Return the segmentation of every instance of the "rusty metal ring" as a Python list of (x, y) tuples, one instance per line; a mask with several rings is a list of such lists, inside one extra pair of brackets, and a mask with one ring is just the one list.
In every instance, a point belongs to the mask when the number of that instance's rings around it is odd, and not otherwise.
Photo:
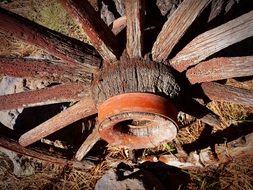
[(174, 105), (168, 100), (160, 96), (149, 93), (127, 93), (112, 97), (105, 101), (98, 109), (99, 132), (102, 139), (106, 140), (110, 144), (117, 146), (135, 149), (155, 147), (164, 142), (170, 141), (176, 137), (177, 131), (176, 116), (177, 118), (177, 111)]

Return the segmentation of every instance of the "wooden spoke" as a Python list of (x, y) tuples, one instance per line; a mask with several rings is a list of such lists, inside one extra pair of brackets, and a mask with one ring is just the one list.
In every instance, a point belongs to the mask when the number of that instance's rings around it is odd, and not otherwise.
[(100, 138), (97, 126), (93, 129), (93, 131), (92, 132), (83, 143), (77, 152), (75, 156), (75, 158), (79, 161), (81, 161), (83, 158), (96, 143)]
[(251, 90), (243, 89), (226, 85), (219, 84), (219, 83), (212, 82), (208, 82), (206, 83), (202, 83), (201, 85), (204, 92), (207, 97), (211, 100), (218, 101), (235, 103), (236, 104), (240, 104), (248, 106), (253, 106), (253, 91)]
[(63, 128), (74, 122), (86, 117), (96, 114), (97, 111), (93, 99), (90, 98), (92, 97), (86, 97), (74, 105), (64, 110), (60, 113), (48, 120), (27, 132), (20, 137), (19, 142), (22, 146), (27, 146)]
[(100, 66), (102, 60), (93, 47), (89, 45), (70, 37), (64, 35), (55, 31), (49, 29), (31, 21), (25, 18), (14, 13), (8, 11), (4, 9), (0, 8), (0, 31), (7, 35), (12, 36), (30, 44), (40, 47), (40, 48), (72, 65), (83, 65), (88, 72), (97, 72), (97, 70)]
[(118, 56), (119, 50), (118, 43), (115, 36), (109, 28), (100, 17), (98, 14), (90, 4), (87, 0), (83, 1), (77, 0), (59, 0), (59, 1), (63, 6), (66, 10), (68, 12), (76, 19), (81, 26), (84, 31), (92, 44), (95, 48), (106, 61), (114, 61), (119, 55)]
[(196, 100), (188, 98), (183, 98), (178, 104), (178, 109), (183, 112), (188, 114), (194, 117), (211, 126), (216, 126), (220, 124), (220, 121), (219, 116), (218, 116), (206, 107), (197, 102)]
[(253, 75), (253, 56), (247, 56), (245, 57), (226, 57), (216, 58), (200, 63), (194, 67), (188, 70), (186, 74), (188, 79), (192, 84), (212, 81), (225, 79), (237, 77), (249, 76)]
[(19, 155), (26, 156), (30, 158), (34, 158), (38, 160), (46, 163), (50, 163), (59, 165), (66, 166), (70, 167), (71, 166), (78, 169), (87, 169), (91, 168), (92, 165), (90, 165), (87, 163), (70, 160), (62, 155), (54, 153), (53, 155), (50, 155), (50, 153), (43, 151), (45, 152), (41, 152), (41, 150), (37, 151), (33, 149), (28, 149), (21, 146), (15, 141), (1, 136), (0, 139), (0, 151), (5, 153), (7, 151), (11, 151), (12, 154), (15, 155), (15, 153)]
[(142, 57), (143, 49), (143, 28), (144, 8), (144, 0), (136, 0), (134, 1), (130, 0), (126, 0), (126, 8), (127, 28), (127, 42), (126, 46), (127, 52), (130, 58), (140, 58)]
[(168, 19), (164, 25), (153, 46), (152, 51), (152, 56), (154, 61), (160, 62), (166, 60), (173, 48), (184, 34), (186, 31), (196, 18), (202, 11), (210, 2), (212, 0), (200, 0), (202, 1), (194, 0), (184, 0), (179, 6), (176, 10)]
[(83, 82), (89, 82), (90, 84), (93, 75), (82, 70), (82, 68), (73, 66), (69, 66), (61, 63), (55, 64), (53, 62), (46, 60), (33, 59), (15, 58), (0, 58), (0, 75), (19, 77), (27, 78), (40, 79), (45, 79), (53, 81), (66, 82), (74, 82), (78, 81)]
[(241, 41), (252, 36), (253, 36), (253, 11), (251, 11), (239, 17), (220, 26), (206, 32), (200, 35), (194, 39), (175, 56), (170, 62), (173, 67), (177, 70), (181, 72), (185, 70), (190, 66), (198, 63), (206, 58), (211, 55), (231, 45)]
[(81, 99), (85, 95), (89, 94), (89, 90), (88, 88), (78, 84), (62, 84), (64, 85), (59, 85), (48, 88), (41, 89), (39, 90), (29, 91), (18, 93), (0, 96), (0, 110), (8, 110), (20, 108), (31, 107), (45, 105), (57, 103), (68, 102), (77, 101)]

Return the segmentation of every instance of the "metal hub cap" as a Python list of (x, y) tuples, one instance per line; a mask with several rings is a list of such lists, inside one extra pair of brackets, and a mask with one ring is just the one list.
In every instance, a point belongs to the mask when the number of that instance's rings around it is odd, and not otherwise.
[(106, 140), (111, 145), (129, 148), (133, 149), (148, 148), (154, 147), (166, 142), (173, 140), (176, 136), (177, 132), (177, 128), (176, 121), (177, 111), (174, 105), (168, 100), (160, 96), (148, 93), (127, 93), (112, 97), (105, 101), (98, 109), (99, 132), (102, 139)]

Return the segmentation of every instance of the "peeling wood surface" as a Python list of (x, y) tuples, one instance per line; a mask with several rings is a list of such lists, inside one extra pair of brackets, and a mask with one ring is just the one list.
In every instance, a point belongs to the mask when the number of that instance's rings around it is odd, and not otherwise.
[(161, 62), (167, 59), (168, 56), (171, 52), (173, 48), (178, 42), (196, 18), (210, 2), (212, 0), (184, 0), (179, 6), (176, 10), (168, 19), (164, 25), (155, 42), (152, 49), (152, 54), (153, 60), (158, 61), (156, 62)]
[(136, 58), (130, 59), (122, 57), (120, 63), (110, 67), (103, 69), (96, 81), (94, 81), (93, 86), (93, 95), (95, 100), (98, 105), (102, 103), (107, 99), (116, 95), (123, 94), (123, 93), (140, 92), (154, 93), (163, 94), (172, 99), (177, 97), (180, 93), (181, 89), (177, 81), (172, 72), (171, 68), (165, 65), (160, 63), (156, 63), (149, 60), (144, 61)]
[(136, 0), (134, 1), (130, 0), (126, 0), (125, 4), (126, 8), (127, 28), (127, 42), (126, 46), (127, 52), (130, 58), (141, 58), (143, 53), (143, 33), (144, 27), (143, 29), (144, 20), (143, 22), (144, 16), (144, 0)]
[(45, 105), (57, 103), (68, 102), (77, 101), (81, 99), (88, 91), (89, 94), (89, 88), (79, 84), (64, 84), (37, 90), (29, 91), (18, 93), (0, 96), (0, 110), (8, 110), (20, 108), (31, 107)]
[(237, 18), (217, 27), (202, 34), (198, 36), (194, 39), (181, 50), (170, 62), (173, 67), (180, 72), (184, 71), (190, 66), (195, 65), (209, 56), (231, 45), (241, 41), (252, 36), (253, 36), (253, 11), (251, 11)]
[(79, 149), (78, 150), (75, 156), (75, 158), (79, 161), (81, 161), (84, 157), (91, 149), (96, 143), (96, 142), (100, 140), (99, 131), (98, 133), (98, 128), (96, 125), (92, 132), (83, 143)]
[(6, 152), (4, 151), (6, 150), (11, 151), (16, 153), (19, 155), (26, 156), (32, 158), (39, 159), (37, 160), (43, 161), (47, 163), (57, 164), (59, 165), (77, 168), (80, 169), (86, 169), (91, 167), (90, 165), (82, 163), (77, 161), (73, 161), (61, 156), (56, 154), (52, 155), (48, 155), (44, 152), (38, 152), (40, 151), (25, 148), (19, 145), (16, 141), (8, 139), (9, 138), (0, 137), (0, 151)]
[(75, 19), (76, 19), (78, 24), (80, 24), (82, 28), (92, 44), (95, 48), (100, 54), (103, 58), (105, 60), (110, 62), (116, 60), (116, 59), (119, 55), (118, 56), (119, 51), (118, 42), (115, 36), (109, 28), (100, 17), (99, 15), (90, 4), (88, 1), (72, 0), (59, 0), (59, 1), (70, 15)]
[(97, 113), (97, 112), (93, 99), (89, 96), (87, 96), (72, 106), (64, 110), (55, 116), (34, 128), (24, 134), (20, 137), (19, 142), (22, 146), (27, 146), (63, 128), (81, 119), (92, 115)]
[(188, 70), (186, 74), (187, 77), (192, 84), (212, 81), (225, 79), (237, 77), (252, 76), (253, 76), (253, 56), (247, 56), (243, 57), (226, 57), (216, 58), (206, 61), (200, 63), (194, 67)]
[(206, 96), (211, 100), (218, 101), (235, 103), (236, 104), (240, 104), (248, 106), (253, 106), (253, 91), (251, 90), (243, 89), (226, 85), (219, 84), (219, 83), (212, 82), (208, 82), (206, 83), (202, 83), (201, 86)]
[(92, 79), (92, 74), (84, 71), (83, 72), (81, 67), (69, 66), (65, 64), (59, 63), (55, 64), (52, 62), (48, 60), (36, 59), (14, 58), (0, 58), (0, 75), (18, 77), (27, 78), (40, 79), (44, 79), (52, 81), (63, 82), (79, 82), (90, 83)]
[(11, 12), (4, 9), (0, 8), (0, 31), (7, 35), (12, 36), (25, 42), (36, 46), (61, 59), (67, 63), (71, 65), (76, 65), (83, 66), (87, 71), (92, 73), (97, 72), (101, 64), (101, 58), (93, 47), (78, 40), (69, 37), (55, 31), (49, 29), (31, 21), (23, 17)]

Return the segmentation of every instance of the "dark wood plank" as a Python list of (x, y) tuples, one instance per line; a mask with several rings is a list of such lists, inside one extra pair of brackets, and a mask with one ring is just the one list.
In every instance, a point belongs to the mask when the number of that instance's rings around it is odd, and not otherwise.
[(52, 104), (66, 102), (71, 102), (80, 100), (85, 94), (89, 94), (90, 89), (89, 88), (79, 84), (64, 84), (37, 90), (29, 91), (12, 94), (0, 96), (0, 110), (8, 110), (20, 108), (31, 107)]
[(225, 102), (229, 102), (237, 104), (240, 104), (248, 106), (253, 106), (253, 91), (251, 90), (244, 89), (221, 84), (213, 82), (205, 82), (207, 83), (202, 83), (201, 86), (206, 96), (211, 100)]
[(156, 62), (161, 62), (167, 59), (168, 56), (171, 52), (173, 48), (178, 42), (196, 18), (202, 11), (210, 2), (212, 0), (203, 0), (199, 1), (195, 0), (184, 0), (179, 6), (176, 10), (168, 19), (164, 25), (155, 42), (152, 49), (152, 54), (153, 60), (158, 61)]
[(89, 96), (81, 99), (79, 102), (68, 108), (64, 110), (55, 116), (34, 128), (24, 134), (20, 137), (19, 142), (22, 146), (27, 146), (51, 134), (65, 127), (74, 122), (86, 117), (96, 114), (97, 110), (94, 103), (93, 99)]
[(72, 0), (59, 0), (59, 1), (65, 9), (77, 22), (82, 28), (89, 39), (91, 43), (100, 54), (103, 58), (105, 60), (110, 62), (116, 60), (119, 55), (119, 50), (117, 38), (115, 36), (109, 28), (100, 17), (99, 15), (94, 9), (88, 1)]
[(219, 116), (214, 113), (206, 107), (195, 100), (190, 98), (191, 97), (185, 97), (181, 99), (180, 100), (177, 104), (178, 111), (181, 111), (190, 115), (194, 117), (211, 126), (216, 126), (220, 124), (220, 121)]
[(144, 10), (144, 0), (136, 0), (134, 1), (130, 0), (126, 0), (126, 8), (127, 28), (127, 42), (126, 46), (127, 52), (130, 58), (141, 58), (143, 53), (143, 29)]
[(181, 72), (185, 70), (190, 66), (195, 65), (209, 56), (231, 45), (241, 41), (252, 36), (253, 36), (253, 11), (251, 11), (237, 18), (217, 27), (202, 34), (198, 36), (194, 39), (181, 50), (175, 57), (170, 60), (170, 64), (177, 70)]
[(208, 82), (212, 81), (225, 79), (237, 77), (252, 76), (253, 74), (253, 56), (247, 56), (243, 57), (226, 57), (216, 58), (206, 61), (200, 63), (194, 67), (188, 70), (186, 74), (187, 77), (192, 84), (204, 82)]
[(0, 8), (0, 31), (7, 35), (12, 36), (25, 42), (36, 46), (61, 59), (67, 63), (71, 65), (80, 65), (84, 67), (87, 71), (92, 73), (97, 72), (101, 64), (101, 58), (93, 47), (87, 44), (73, 38), (71, 38), (55, 31), (49, 29), (31, 21), (23, 17), (2, 8)]
[(0, 58), (0, 75), (5, 76), (9, 76), (25, 78), (42, 79), (44, 79), (57, 82), (77, 82), (90, 83), (92, 79), (92, 74), (90, 73), (85, 72), (81, 67), (75, 66), (68, 66), (67, 64), (57, 63), (48, 60), (36, 59), (14, 58), (2, 58), (4, 57)]

